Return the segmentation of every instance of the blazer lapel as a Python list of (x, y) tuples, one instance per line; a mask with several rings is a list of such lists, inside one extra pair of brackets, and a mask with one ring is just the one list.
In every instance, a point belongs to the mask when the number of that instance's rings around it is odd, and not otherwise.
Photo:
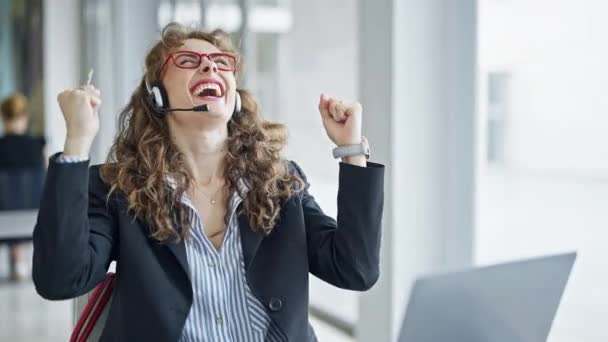
[[(181, 269), (186, 273), (187, 277), (191, 280), (191, 279), (185, 246), (183, 239), (178, 242), (172, 241), (160, 242), (153, 240), (156, 243), (163, 248), (166, 247), (176, 258)], [(142, 228), (145, 232), (145, 234), (149, 236), (150, 228), (148, 224), (138, 220)], [(180, 221), (175, 220), (174, 223), (176, 224)], [(153, 239), (151, 238), (148, 236), (148, 239)]]
[(264, 236), (263, 233), (257, 232), (252, 231), (248, 221), (247, 215), (242, 211), (242, 202), (239, 206), (237, 211), (238, 215), (238, 226), (241, 238), (241, 242), (244, 261), (246, 272), (251, 264), (251, 263), (254, 258), (258, 248)]
[[(190, 270), (187, 258), (185, 243), (183, 239), (181, 239), (177, 242), (171, 241), (164, 243), (167, 247), (172, 253), (176, 258), (183, 271), (185, 272), (189, 280), (191, 281), (191, 277)], [(177, 229), (181, 230), (180, 222), (180, 218), (179, 212), (176, 212), (174, 219), (173, 217), (173, 222)]]
[(181, 267), (186, 274), (189, 280), (191, 280), (191, 278), (188, 261), (187, 260), (187, 256), (184, 241), (180, 240), (179, 242), (170, 242), (166, 243), (166, 245), (176, 258)]

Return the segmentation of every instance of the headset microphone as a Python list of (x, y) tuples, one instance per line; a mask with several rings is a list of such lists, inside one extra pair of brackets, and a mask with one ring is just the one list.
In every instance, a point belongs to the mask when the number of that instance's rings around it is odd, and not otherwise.
[(174, 111), (185, 111), (204, 112), (208, 112), (209, 110), (207, 103), (202, 105), (200, 105), (190, 108), (155, 108), (155, 110), (159, 113), (166, 113)]

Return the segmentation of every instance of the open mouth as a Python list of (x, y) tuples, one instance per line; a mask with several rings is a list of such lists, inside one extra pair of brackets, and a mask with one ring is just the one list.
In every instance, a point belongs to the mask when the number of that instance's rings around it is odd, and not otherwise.
[(200, 82), (194, 86), (191, 90), (191, 94), (196, 97), (203, 98), (210, 98), (208, 97), (216, 98), (220, 98), (224, 96), (223, 87), (219, 83), (211, 82)]

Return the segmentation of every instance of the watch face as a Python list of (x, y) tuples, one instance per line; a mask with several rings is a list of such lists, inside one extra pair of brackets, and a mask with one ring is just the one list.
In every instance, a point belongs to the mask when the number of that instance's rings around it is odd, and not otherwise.
[(370, 148), (368, 141), (366, 137), (363, 137), (362, 140), (362, 142), (364, 153), (365, 154), (368, 159), (371, 153)]

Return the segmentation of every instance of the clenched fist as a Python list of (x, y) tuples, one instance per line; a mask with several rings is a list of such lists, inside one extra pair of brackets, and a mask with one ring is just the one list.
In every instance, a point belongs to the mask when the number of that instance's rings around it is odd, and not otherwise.
[(361, 142), (362, 136), (362, 107), (360, 103), (355, 101), (351, 102), (342, 101), (322, 94), (319, 101), (319, 111), (321, 115), (324, 127), (328, 136), (335, 144), (339, 146), (357, 144)]
[(66, 141), (64, 151), (65, 155), (71, 155), (88, 156), (92, 143), (99, 129), (99, 120), (98, 111), (101, 104), (100, 93), (93, 85), (81, 86), (83, 87), (63, 91), (58, 96), (58, 102), (65, 119), (66, 125)]

